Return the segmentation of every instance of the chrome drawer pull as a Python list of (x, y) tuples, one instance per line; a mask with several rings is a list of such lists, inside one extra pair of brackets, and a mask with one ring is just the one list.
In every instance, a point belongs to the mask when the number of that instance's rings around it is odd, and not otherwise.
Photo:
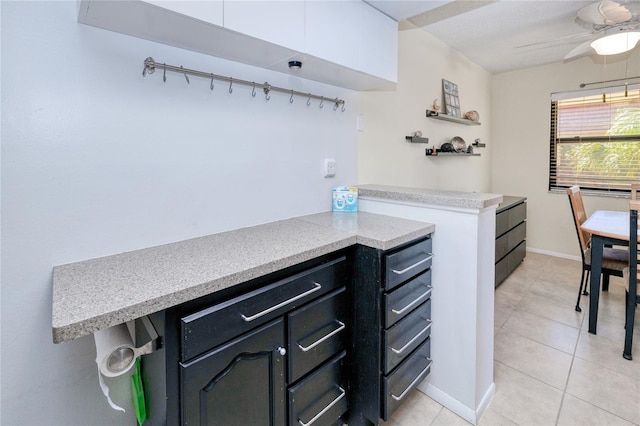
[(409, 390), (413, 388), (416, 383), (420, 380), (422, 375), (429, 369), (432, 363), (432, 360), (429, 360), (429, 364), (425, 367), (409, 386), (403, 391), (401, 395), (397, 396), (392, 393), (390, 393), (391, 396), (394, 400), (399, 401), (404, 398), (404, 397)]
[(430, 329), (433, 322), (429, 320), (429, 324), (400, 349), (391, 348), (392, 351), (397, 354), (401, 354), (403, 352), (410, 346), (422, 335)]
[(403, 308), (399, 310), (393, 309), (392, 310), (393, 313), (399, 315), (403, 313), (415, 305), (421, 302), (426, 296), (430, 295), (432, 288), (430, 285), (425, 293), (424, 293), (409, 304)]
[(421, 260), (410, 266), (402, 270), (399, 270), (391, 269), (391, 271), (399, 275), (401, 275), (414, 268), (432, 259), (433, 255), (429, 254), (426, 258)]
[(240, 315), (244, 321), (249, 322), (254, 320), (276, 310), (288, 304), (304, 297), (317, 291), (321, 289), (321, 284), (314, 282), (315, 287), (305, 292), (287, 300), (277, 305), (271, 307), (265, 310), (254, 315), (248, 317), (243, 314)]
[(303, 426), (307, 426), (311, 425), (336, 404), (344, 397), (346, 393), (344, 389), (342, 387), (338, 386), (339, 391), (340, 390), (341, 394), (329, 404), (321, 411), (312, 418), (308, 423), (304, 423), (300, 418), (298, 418), (298, 422)]
[(330, 338), (341, 331), (345, 328), (345, 324), (340, 321), (336, 320), (335, 320), (340, 326), (340, 327), (326, 335), (312, 344), (306, 347), (304, 347), (298, 343), (298, 347), (304, 352), (306, 352), (312, 349), (323, 342)]

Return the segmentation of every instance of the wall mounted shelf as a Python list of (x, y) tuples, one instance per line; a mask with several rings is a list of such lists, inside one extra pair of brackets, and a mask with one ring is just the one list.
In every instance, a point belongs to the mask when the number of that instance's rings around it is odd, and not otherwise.
[(463, 118), (456, 117), (430, 110), (426, 109), (426, 114), (427, 118), (431, 118), (433, 119), (452, 122), (465, 125), (472, 126), (477, 126), (482, 124), (477, 121), (468, 120)]
[(407, 136), (405, 137), (408, 142), (415, 143), (429, 143), (429, 139), (427, 138), (420, 137), (416, 136)]
[(427, 150), (429, 149), (425, 149), (425, 155), (428, 157), (449, 156), (453, 157), (474, 156), (481, 156), (481, 154), (479, 153), (453, 152), (442, 152), (438, 150), (436, 150), (436, 154), (429, 154)]

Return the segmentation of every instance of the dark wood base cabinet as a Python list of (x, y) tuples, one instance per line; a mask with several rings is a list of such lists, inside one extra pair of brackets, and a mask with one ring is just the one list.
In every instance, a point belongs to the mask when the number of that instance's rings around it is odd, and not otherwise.
[(495, 287), (503, 282), (514, 269), (521, 264), (526, 255), (526, 211), (527, 207), (526, 198), (522, 197), (504, 196), (502, 203), (498, 205), (496, 212), (496, 237), (495, 260)]
[(198, 299), (150, 316), (157, 330), (164, 330), (162, 349), (141, 359), (149, 417), (145, 425), (219, 425), (320, 426), (377, 424), (380, 419), (388, 419), (412, 389), (430, 373), (431, 291), (431, 240), (428, 236), (387, 252), (358, 245)]
[(429, 375), (431, 366), (430, 349), (431, 314), (431, 278), (432, 240), (427, 238), (406, 244), (390, 251), (383, 251), (361, 246), (356, 247), (353, 288), (357, 293), (351, 313), (350, 351), (352, 355), (348, 421), (349, 426), (377, 424), (380, 419), (387, 420), (403, 401), (407, 394)]
[(164, 329), (164, 349), (142, 361), (146, 387), (153, 396), (149, 399), (149, 420), (145, 425), (210, 425), (233, 426), (266, 425), (275, 426), (290, 425), (315, 426), (341, 424), (348, 407), (348, 333), (349, 328), (347, 287), (349, 276), (346, 252), (317, 259), (267, 276), (168, 310), (152, 319), (158, 329)]

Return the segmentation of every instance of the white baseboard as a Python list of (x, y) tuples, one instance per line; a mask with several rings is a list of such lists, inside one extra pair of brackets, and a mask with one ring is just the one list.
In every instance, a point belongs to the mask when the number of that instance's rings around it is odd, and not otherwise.
[(546, 250), (539, 249), (527, 247), (526, 251), (529, 252), (547, 255), (576, 261), (581, 262), (582, 260), (581, 258), (577, 256), (569, 255), (563, 253), (559, 253)]
[(474, 425), (476, 425), (487, 408), (495, 395), (496, 390), (495, 383), (492, 383), (480, 402), (477, 409), (470, 408), (434, 386), (430, 383), (422, 383), (417, 389), (467, 421)]

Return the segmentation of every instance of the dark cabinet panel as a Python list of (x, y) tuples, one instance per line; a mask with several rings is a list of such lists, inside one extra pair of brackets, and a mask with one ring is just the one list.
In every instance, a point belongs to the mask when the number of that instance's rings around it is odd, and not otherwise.
[(385, 327), (390, 327), (410, 313), (431, 296), (431, 270), (426, 271), (403, 286), (390, 293), (384, 295), (385, 318), (384, 316)]
[(259, 325), (279, 316), (317, 297), (345, 284), (346, 272), (346, 257), (340, 258), (271, 284), (248, 293), (184, 317), (181, 322), (183, 340), (182, 345), (182, 359), (187, 360), (208, 350)]
[(411, 389), (415, 388), (421, 381), (429, 375), (431, 366), (430, 351), (430, 339), (428, 339), (395, 371), (391, 375), (382, 377), (383, 400), (383, 407), (382, 418), (386, 421), (399, 406)]
[(496, 211), (496, 233), (495, 256), (495, 285), (500, 284), (520, 263), (524, 258), (526, 254), (526, 211), (527, 207), (526, 198), (522, 197), (504, 196), (504, 200), (498, 207)]
[(391, 254), (385, 255), (386, 265), (386, 275), (385, 286), (388, 291), (400, 284), (410, 279), (417, 274), (430, 268), (432, 261), (432, 242), (430, 238)]
[(288, 314), (288, 339), (289, 347), (288, 352), (289, 360), (288, 383), (294, 383), (314, 368), (346, 348), (347, 306), (346, 291), (344, 287), (313, 302), (308, 305)]
[(333, 424), (347, 411), (348, 403), (346, 392), (348, 387), (345, 369), (346, 363), (346, 353), (344, 351), (333, 359), (289, 389), (289, 425), (309, 425), (320, 426)]
[(284, 403), (285, 393), (284, 362), (284, 350), (285, 340), (283, 319), (278, 319), (187, 363), (181, 363), (181, 402), (183, 425), (267, 425), (278, 426), (285, 423)]

